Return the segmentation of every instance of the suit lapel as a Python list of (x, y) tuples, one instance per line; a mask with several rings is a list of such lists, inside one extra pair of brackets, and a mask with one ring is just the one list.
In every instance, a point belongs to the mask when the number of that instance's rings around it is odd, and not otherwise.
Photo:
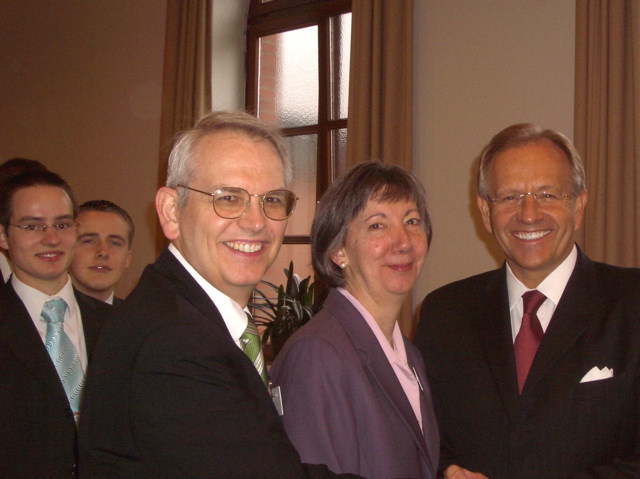
[(191, 304), (203, 317), (208, 319), (215, 326), (222, 331), (231, 341), (232, 338), (226, 325), (216, 306), (200, 285), (182, 265), (176, 257), (166, 248), (161, 254), (157, 260), (151, 267), (164, 278), (164, 287), (168, 289)]
[(95, 343), (101, 328), (112, 313), (112, 306), (95, 299), (89, 297), (78, 291), (74, 287), (74, 292), (80, 311), (88, 359), (90, 359), (92, 354)]
[(600, 294), (594, 286), (597, 282), (592, 263), (580, 250), (579, 255), (573, 272), (558, 304), (545, 334), (541, 342), (523, 390), (523, 396), (540, 382), (558, 360), (568, 349), (572, 347), (592, 321), (602, 317), (603, 311), (607, 306), (604, 301), (599, 298)]
[(428, 463), (434, 477), (436, 476), (439, 456), (439, 430), (435, 415), (432, 395), (424, 367), (415, 367), (415, 363), (423, 363), (423, 359), (409, 340), (404, 337), (406, 353), (409, 366), (416, 374), (420, 383), (420, 403), (422, 420), (423, 424), (420, 432), (425, 441), (429, 458)]
[(0, 317), (0, 343), (14, 354), (35, 377), (48, 386), (51, 390), (59, 392), (62, 397), (66, 398), (60, 379), (48, 354), (43, 342), (24, 305), (9, 283), (2, 286), (2, 297), (0, 301), (1, 308)]
[(380, 389), (412, 435), (427, 464), (433, 468), (428, 452), (424, 435), (406, 395), (375, 335), (365, 320), (349, 300), (335, 290), (331, 290), (323, 306), (330, 310), (343, 327), (353, 343), (361, 358), (364, 366), (372, 379)]
[(517, 378), (510, 317), (508, 293), (506, 282), (506, 268), (504, 264), (501, 269), (495, 272), (495, 276), (488, 281), (484, 295), (486, 299), (483, 303), (484, 307), (479, 313), (477, 323), (478, 333), (487, 363), (490, 369), (499, 395), (506, 413), (511, 421), (515, 418), (518, 405), (518, 399)]

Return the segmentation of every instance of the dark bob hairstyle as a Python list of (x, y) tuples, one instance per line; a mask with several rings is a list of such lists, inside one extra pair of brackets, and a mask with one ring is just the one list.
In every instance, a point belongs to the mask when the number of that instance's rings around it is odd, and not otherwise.
[(415, 201), (429, 245), (432, 237), (431, 221), (427, 208), (426, 194), (422, 185), (414, 175), (398, 166), (384, 164), (379, 161), (368, 161), (355, 166), (342, 177), (332, 184), (320, 200), (311, 230), (312, 261), (316, 277), (330, 287), (344, 286), (345, 278), (341, 269), (331, 259), (332, 255), (344, 245), (349, 225), (365, 207), (369, 200), (385, 202)]

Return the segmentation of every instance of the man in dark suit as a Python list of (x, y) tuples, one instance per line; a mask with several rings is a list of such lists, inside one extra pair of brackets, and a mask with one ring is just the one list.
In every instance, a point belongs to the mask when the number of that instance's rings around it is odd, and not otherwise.
[(132, 254), (131, 249), (135, 230), (132, 219), (125, 210), (113, 202), (106, 200), (91, 200), (80, 205), (77, 219), (78, 225), (78, 238), (76, 250), (70, 267), (70, 271), (74, 285), (77, 289), (88, 295), (113, 305), (120, 305), (122, 300), (115, 297), (115, 289), (129, 266), (131, 262)]
[(282, 242), (288, 218), (297, 202), (294, 194), (285, 189), (291, 182), (291, 165), (280, 133), (247, 114), (218, 112), (206, 116), (176, 142), (169, 159), (167, 185), (156, 193), (156, 207), (162, 230), (171, 243), (154, 264), (147, 267), (137, 287), (125, 301), (99, 341), (88, 380), (80, 430), (80, 472), (87, 478), (276, 478), (323, 477), (329, 474), (324, 466), (303, 466), (285, 432), (264, 381), (266, 377), (259, 341), (245, 308), (254, 288), (276, 257)]
[(506, 255), (504, 267), (448, 285), (428, 295), (423, 304), (416, 340), (424, 355), (442, 435), (441, 468), (447, 478), (535, 479), (576, 478), (640, 478), (640, 299), (640, 271), (593, 262), (575, 245), (575, 232), (581, 224), (587, 199), (584, 170), (581, 159), (567, 138), (556, 132), (521, 123), (499, 132), (481, 153), (478, 180), (478, 203), (484, 223)]
[[(15, 176), (5, 181), (0, 192), (0, 246), (9, 251), (14, 266), (10, 282), (0, 285), (0, 436), (3, 442), (0, 451), (0, 469), (2, 477), (23, 478), (69, 478), (75, 476), (77, 460), (77, 439), (75, 418), (79, 415), (80, 395), (89, 357), (103, 321), (110, 312), (110, 306), (74, 291), (67, 271), (76, 243), (75, 218), (77, 209), (70, 187), (57, 174), (44, 170)], [(59, 305), (61, 313), (49, 325), (46, 321), (47, 305)]]

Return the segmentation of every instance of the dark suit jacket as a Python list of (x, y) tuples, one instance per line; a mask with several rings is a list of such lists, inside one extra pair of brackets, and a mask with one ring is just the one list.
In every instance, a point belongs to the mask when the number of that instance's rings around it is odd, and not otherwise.
[(275, 385), (280, 386), (284, 407), (283, 421), (288, 434), (305, 462), (327, 464), (331, 470), (358, 474), (368, 478), (435, 478), (439, 446), (437, 425), (422, 359), (417, 349), (405, 339), (408, 363), (417, 373), (424, 390), (421, 394), (421, 407), (424, 429), (423, 433), (405, 393), (376, 337), (364, 318), (347, 298), (336, 290), (331, 290), (320, 312), (306, 325), (289, 339), (275, 361), (271, 373)]
[[(66, 394), (42, 340), (24, 305), (9, 282), (0, 286), (0, 442), (0, 476), (15, 478), (67, 478), (74, 477), (77, 462), (76, 427)], [(111, 306), (75, 291), (77, 301), (80, 308), (87, 351), (90, 356), (99, 331), (104, 321), (110, 313)]]
[[(521, 395), (518, 391), (508, 301), (505, 267), (448, 285), (428, 295), (423, 304), (415, 342), (424, 354), (442, 436), (441, 469), (454, 463), (473, 471), (482, 472), (491, 479), (618, 478), (640, 477), (640, 437), (640, 270), (620, 268), (590, 261), (580, 250), (577, 263), (540, 345)], [(581, 379), (595, 366), (613, 368), (614, 378), (582, 383)]]
[[(147, 267), (137, 287), (117, 310), (97, 345), (86, 387), (80, 427), (80, 473), (83, 478), (244, 478), (289, 478), (308, 477), (298, 455), (288, 438), (265, 386), (252, 363), (233, 341), (223, 319), (212, 301), (171, 252), (165, 250), (155, 264)], [(327, 468), (314, 470), (320, 478)]]

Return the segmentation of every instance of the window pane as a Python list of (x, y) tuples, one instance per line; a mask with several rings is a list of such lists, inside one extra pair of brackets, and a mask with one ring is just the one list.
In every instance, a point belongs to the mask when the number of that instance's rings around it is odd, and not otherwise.
[(309, 235), (315, 210), (316, 190), (316, 183), (317, 135), (300, 135), (286, 138), (290, 149), (293, 165), (293, 181), (290, 188), (299, 198), (296, 209), (290, 218), (286, 232), (287, 235)]
[(332, 168), (332, 182), (343, 175), (346, 169), (346, 156), (347, 134), (347, 129), (340, 129), (336, 130), (332, 130), (331, 135)]
[(260, 118), (277, 122), (284, 128), (318, 124), (318, 100), (319, 84), (318, 61), (318, 30), (317, 25), (263, 37), (260, 40), (259, 58), (260, 58), (258, 113)]
[(331, 119), (345, 119), (348, 115), (348, 101), (350, 58), (351, 26), (351, 12), (337, 16), (331, 17), (331, 57), (330, 61), (331, 71)]

